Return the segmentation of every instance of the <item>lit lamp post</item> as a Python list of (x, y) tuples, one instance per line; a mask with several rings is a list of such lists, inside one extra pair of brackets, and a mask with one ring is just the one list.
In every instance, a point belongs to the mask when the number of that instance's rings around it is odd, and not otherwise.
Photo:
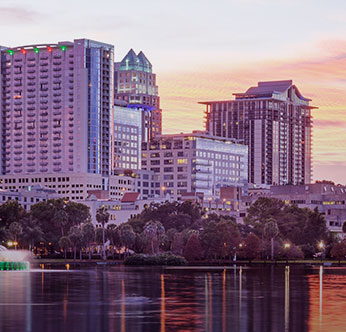
[(288, 251), (291, 245), (289, 244), (291, 243), (285, 242), (284, 245), (285, 252), (286, 258), (286, 263), (288, 263)]
[(8, 241), (7, 243), (8, 247), (13, 247), (14, 245), (16, 251), (18, 243), (17, 241)]
[(324, 254), (325, 245), (323, 241), (320, 241), (318, 244), (318, 246), (321, 251), (321, 261), (322, 261)]
[[(236, 253), (237, 248), (236, 245), (233, 249), (235, 250), (234, 255), (233, 261), (236, 262), (237, 258), (237, 251)], [(243, 246), (243, 245), (241, 242), (239, 245), (239, 249), (241, 250)]]

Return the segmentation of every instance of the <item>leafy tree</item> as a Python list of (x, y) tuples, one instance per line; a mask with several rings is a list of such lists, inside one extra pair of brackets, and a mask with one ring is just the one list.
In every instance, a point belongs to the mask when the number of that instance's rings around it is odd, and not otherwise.
[(125, 251), (132, 247), (134, 245), (136, 236), (132, 228), (129, 224), (124, 224), (119, 226), (121, 238), (122, 243), (125, 248)]
[(207, 258), (211, 258), (213, 255), (215, 259), (219, 251), (221, 242), (220, 241), (219, 235), (216, 229), (217, 223), (214, 221), (210, 221), (202, 231), (200, 236), (202, 247)]
[(19, 222), (12, 222), (9, 226), (9, 231), (13, 239), (17, 242), (20, 235), (22, 234), (23, 230), (22, 226), (21, 225)]
[(26, 215), (27, 214), (24, 208), (19, 204), (17, 200), (9, 200), (5, 203), (1, 205), (0, 206), (0, 227), (9, 227), (10, 224), (14, 222), (20, 223), (20, 222)]
[(331, 250), (331, 256), (334, 258), (339, 260), (344, 259), (346, 258), (346, 240), (344, 240), (342, 241), (337, 243), (333, 245), (332, 249)]
[(200, 238), (203, 249), (207, 258), (213, 257), (216, 258), (217, 256), (225, 258), (226, 256), (230, 255), (232, 251), (239, 243), (241, 239), (239, 229), (237, 225), (233, 221), (229, 220), (225, 220), (221, 218), (218, 222), (213, 220), (209, 221), (205, 226), (201, 232)]
[(346, 220), (343, 224), (342, 229), (343, 233), (346, 233)]
[(178, 231), (174, 228), (171, 228), (166, 231), (166, 235), (168, 240), (168, 251), (172, 249), (172, 243), (175, 235)]
[(163, 204), (157, 203), (153, 203), (146, 209), (140, 214), (130, 220), (130, 225), (134, 220), (140, 227), (144, 226), (138, 223), (138, 220), (146, 222), (153, 220), (159, 221), (166, 229), (174, 228), (180, 231), (191, 226), (195, 222), (201, 218), (201, 211), (199, 206), (189, 201), (181, 203), (177, 202), (166, 202)]
[(192, 234), (188, 240), (184, 248), (184, 252), (183, 254), (186, 259), (190, 261), (196, 260), (201, 258), (203, 254), (203, 250), (199, 239), (198, 238), (195, 234)]
[(36, 220), (38, 225), (44, 234), (44, 240), (47, 242), (51, 242), (53, 247), (58, 247), (58, 242), (61, 236), (67, 234), (72, 226), (79, 225), (84, 222), (88, 222), (90, 218), (89, 208), (82, 203), (68, 202), (63, 199), (51, 199), (47, 201), (37, 203), (31, 206), (30, 214), (32, 218)]
[(109, 214), (106, 210), (104, 206), (101, 206), (96, 212), (96, 221), (102, 225), (102, 234), (103, 252), (103, 259), (106, 260), (105, 243), (105, 226), (108, 222), (109, 218)]
[(244, 241), (243, 252), (245, 256), (246, 257), (250, 260), (257, 258), (261, 250), (261, 241), (258, 236), (257, 237), (254, 233), (250, 233), (245, 239)]
[(301, 249), (304, 255), (304, 257), (309, 258), (313, 258), (314, 254), (316, 253), (316, 249), (315, 246), (311, 245), (310, 243), (306, 243), (306, 244), (301, 245)]
[(321, 240), (327, 242), (329, 239), (329, 231), (327, 230), (326, 221), (323, 215), (319, 212), (317, 207), (313, 210), (309, 210), (307, 211), (308, 215), (306, 226), (302, 231), (304, 235), (304, 242), (307, 243), (314, 245)]
[(176, 232), (173, 237), (171, 248), (172, 252), (177, 255), (181, 255), (183, 254), (184, 244), (183, 234), (179, 232)]
[(289, 205), (284, 208), (283, 214), (280, 219), (277, 219), (279, 230), (282, 238), (298, 245), (303, 245), (305, 242), (304, 235), (302, 229), (306, 228), (308, 217), (308, 209), (304, 208), (300, 208), (294, 204), (293, 205)]
[(218, 255), (224, 258), (230, 255), (233, 250), (238, 246), (241, 240), (239, 229), (236, 223), (229, 219), (224, 219), (222, 218), (220, 222), (217, 223), (216, 228), (217, 235), (219, 239), (219, 246)]
[(27, 245), (30, 251), (34, 247), (35, 243), (42, 241), (43, 241), (44, 237), (42, 230), (35, 219), (32, 218), (31, 215), (27, 215), (24, 219), (23, 217), (21, 224), (23, 228), (23, 231), (21, 237), (21, 242)]
[[(63, 249), (64, 253), (64, 257), (66, 260), (67, 256), (67, 251), (71, 246), (72, 245), (70, 239), (70, 237), (68, 236), (62, 236), (59, 241), (59, 246)], [(73, 258), (76, 259), (76, 257)]]
[(283, 210), (285, 206), (284, 202), (278, 199), (265, 197), (260, 197), (247, 209), (248, 215), (244, 219), (245, 223), (252, 226), (255, 233), (259, 236), (263, 237), (263, 232), (264, 226), (268, 220), (272, 218), (278, 220), (282, 218), (283, 214)]

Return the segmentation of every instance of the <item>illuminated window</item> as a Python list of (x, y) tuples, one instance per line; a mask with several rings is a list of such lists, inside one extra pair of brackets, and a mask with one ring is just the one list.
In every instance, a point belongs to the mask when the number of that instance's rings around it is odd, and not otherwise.
[(177, 159), (177, 164), (187, 164), (187, 159)]

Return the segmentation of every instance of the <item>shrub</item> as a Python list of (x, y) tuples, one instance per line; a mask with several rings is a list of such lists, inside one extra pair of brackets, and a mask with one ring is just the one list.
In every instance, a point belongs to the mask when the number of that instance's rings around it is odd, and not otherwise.
[(345, 259), (346, 255), (346, 240), (343, 241), (335, 244), (334, 245), (331, 250), (331, 256), (336, 259), (341, 260), (341, 259)]
[(187, 264), (187, 262), (185, 258), (180, 256), (178, 256), (168, 253), (163, 253), (165, 254), (153, 255), (135, 254), (126, 258), (124, 261), (125, 266), (126, 265), (133, 266), (182, 266)]

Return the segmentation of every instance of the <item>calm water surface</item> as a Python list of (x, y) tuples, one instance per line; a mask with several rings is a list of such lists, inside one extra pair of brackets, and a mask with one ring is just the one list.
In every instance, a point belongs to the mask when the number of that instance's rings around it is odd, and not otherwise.
[(346, 331), (346, 268), (294, 267), (274, 266), (218, 269), (210, 268), (163, 269), (159, 268), (134, 268), (99, 266), (94, 268), (77, 270), (34, 270), (30, 272), (0, 272), (0, 331), (10, 332), (41, 331), (76, 331), (81, 332), (112, 331), (116, 332), (135, 331), (215, 331), (255, 331), (266, 332), (295, 331), (317, 331), (340, 332)]

